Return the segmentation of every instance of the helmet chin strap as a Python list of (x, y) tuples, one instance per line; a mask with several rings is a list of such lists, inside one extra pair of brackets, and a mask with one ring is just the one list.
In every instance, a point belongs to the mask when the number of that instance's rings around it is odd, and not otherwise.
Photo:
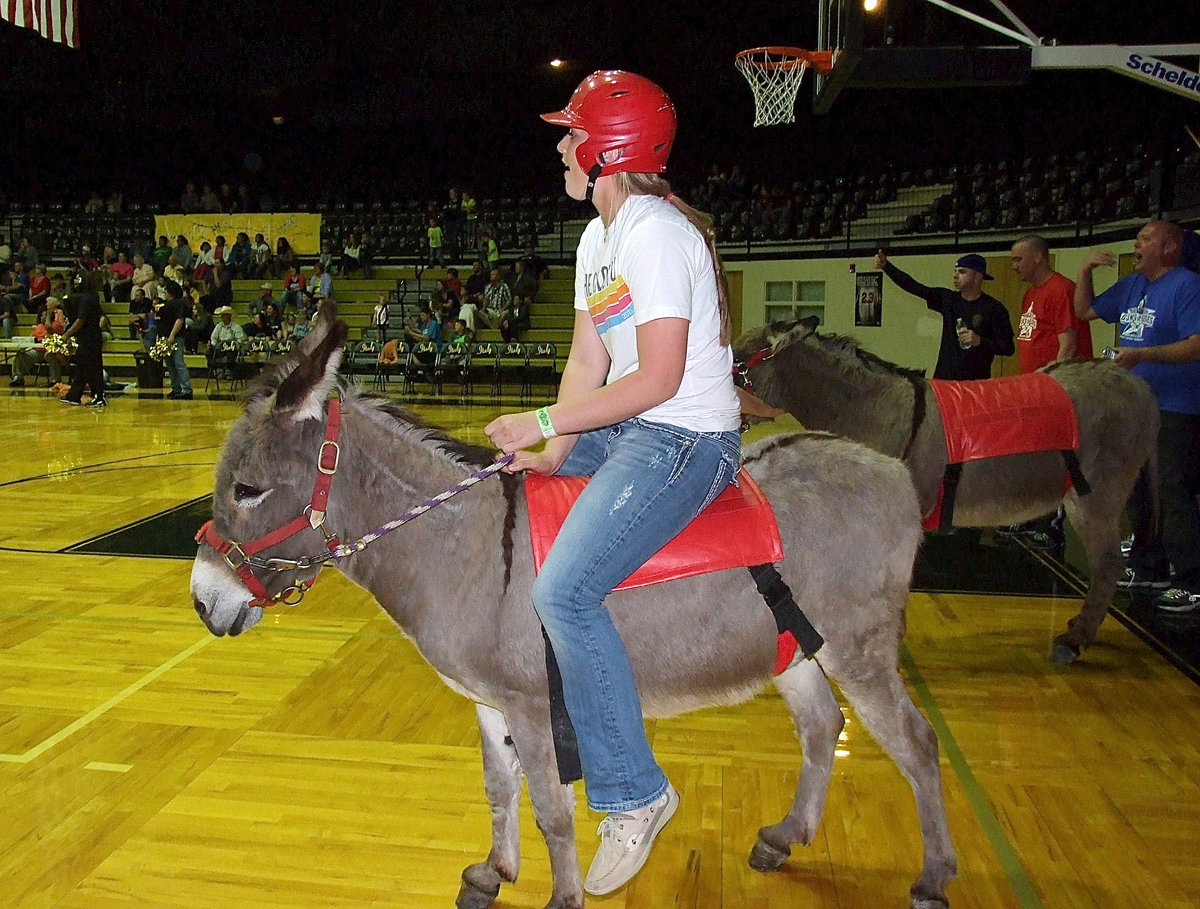
[(588, 203), (592, 203), (596, 182), (602, 171), (602, 165), (598, 162), (588, 170), (588, 181), (586, 190), (585, 199)]

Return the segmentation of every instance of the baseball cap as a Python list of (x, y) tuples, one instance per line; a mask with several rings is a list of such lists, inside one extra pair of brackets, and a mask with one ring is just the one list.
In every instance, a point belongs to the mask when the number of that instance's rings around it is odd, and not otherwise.
[(955, 264), (955, 268), (966, 268), (974, 270), (982, 274), (985, 280), (993, 280), (993, 276), (987, 273), (987, 265), (985, 260), (980, 254), (967, 254), (959, 258)]

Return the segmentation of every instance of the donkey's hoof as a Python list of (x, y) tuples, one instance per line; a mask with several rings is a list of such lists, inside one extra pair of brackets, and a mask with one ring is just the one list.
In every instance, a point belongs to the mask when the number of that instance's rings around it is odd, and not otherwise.
[(1059, 641), (1055, 641), (1051, 654), (1051, 660), (1057, 664), (1069, 664), (1078, 661), (1081, 656), (1081, 649), (1077, 646)]
[(488, 909), (499, 895), (500, 883), (499, 875), (488, 863), (483, 862), (467, 867), (462, 874), (462, 881), (455, 905), (456, 909)]
[(789, 847), (780, 848), (767, 842), (760, 836), (752, 850), (748, 861), (751, 868), (760, 871), (771, 871), (778, 870), (791, 855), (791, 851)]

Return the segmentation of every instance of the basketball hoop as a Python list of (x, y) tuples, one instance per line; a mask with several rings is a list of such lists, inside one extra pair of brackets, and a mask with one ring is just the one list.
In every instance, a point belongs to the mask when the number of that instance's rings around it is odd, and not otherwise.
[(806, 72), (811, 67), (825, 75), (832, 69), (832, 51), (815, 51), (786, 47), (761, 47), (742, 51), (735, 56), (735, 67), (744, 77), (753, 92), (756, 106), (754, 127), (795, 122), (795, 101)]

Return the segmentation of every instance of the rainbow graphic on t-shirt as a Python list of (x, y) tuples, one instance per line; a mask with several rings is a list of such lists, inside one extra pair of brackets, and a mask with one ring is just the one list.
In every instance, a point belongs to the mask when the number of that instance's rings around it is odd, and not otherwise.
[(618, 277), (614, 282), (588, 298), (589, 314), (600, 335), (633, 316), (635, 311), (629, 289), (623, 279)]

